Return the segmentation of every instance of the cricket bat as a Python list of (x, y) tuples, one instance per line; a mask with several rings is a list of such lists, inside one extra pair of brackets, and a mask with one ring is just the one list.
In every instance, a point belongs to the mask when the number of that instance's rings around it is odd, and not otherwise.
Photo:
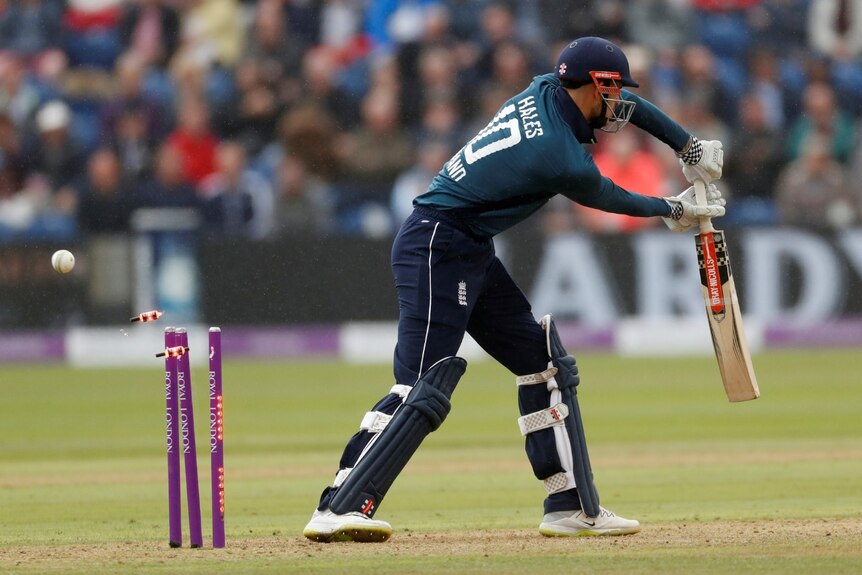
[[(743, 327), (741, 313), (731, 269), (730, 260), (723, 231), (714, 229), (710, 218), (700, 218), (700, 233), (695, 237), (700, 276), (710, 331), (723, 384), (729, 401), (737, 402), (755, 399), (760, 395)], [(701, 205), (706, 205), (706, 184), (697, 179), (694, 183), (696, 202)]]

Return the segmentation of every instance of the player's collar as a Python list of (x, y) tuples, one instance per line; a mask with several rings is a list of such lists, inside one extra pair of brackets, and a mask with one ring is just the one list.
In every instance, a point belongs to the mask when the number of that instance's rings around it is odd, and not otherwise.
[(555, 105), (562, 118), (571, 129), (578, 141), (583, 144), (590, 144), (596, 141), (594, 135), (593, 130), (589, 125), (585, 117), (564, 88), (559, 85), (555, 91)]

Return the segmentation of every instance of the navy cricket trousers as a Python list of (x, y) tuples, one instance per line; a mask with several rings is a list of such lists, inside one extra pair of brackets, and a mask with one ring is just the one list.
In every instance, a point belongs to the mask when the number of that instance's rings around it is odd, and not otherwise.
[(474, 238), (461, 229), (457, 222), (434, 210), (418, 207), (404, 223), (394, 242), (392, 250), (392, 267), (399, 303), (398, 341), (394, 357), (394, 377), (398, 384), (413, 385), (428, 368), (444, 357), (455, 355), (467, 331), (493, 357), (517, 376), (544, 371), (548, 361), (544, 332), (533, 315), (529, 303), (495, 254), (493, 240)]
[[(394, 355), (394, 375), (397, 384), (413, 386), (425, 372), (439, 360), (456, 354), (467, 331), (494, 358), (516, 375), (527, 375), (545, 370), (549, 361), (544, 331), (533, 316), (529, 302), (496, 256), (492, 239), (478, 239), (470, 235), (455, 221), (432, 209), (417, 207), (401, 227), (392, 247), (392, 266), (400, 309), (397, 344)], [(340, 469), (353, 468), (372, 435), (367, 431), (359, 431), (349, 441), (340, 460)], [(403, 399), (398, 395), (390, 392), (374, 406), (373, 410), (392, 415)], [(327, 507), (334, 488), (328, 486), (322, 494), (319, 509)], [(545, 388), (540, 390), (546, 407)], [(564, 508), (573, 508), (570, 500)]]

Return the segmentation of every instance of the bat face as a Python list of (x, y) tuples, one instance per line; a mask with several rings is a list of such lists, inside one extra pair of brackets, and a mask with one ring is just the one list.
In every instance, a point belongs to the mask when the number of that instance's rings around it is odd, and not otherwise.
[(728, 399), (733, 402), (756, 399), (760, 394), (753, 368), (742, 324), (742, 318), (731, 270), (729, 256), (723, 231), (714, 230), (699, 234), (696, 239), (698, 261), (703, 294), (713, 343), (722, 379)]

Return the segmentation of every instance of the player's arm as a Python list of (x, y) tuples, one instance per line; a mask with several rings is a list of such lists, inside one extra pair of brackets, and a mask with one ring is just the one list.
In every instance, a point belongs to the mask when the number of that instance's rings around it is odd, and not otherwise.
[(723, 165), (723, 153), (721, 141), (701, 141), (689, 133), (651, 102), (627, 90), (622, 90), (622, 98), (636, 103), (629, 122), (663, 142), (673, 149), (680, 159), (683, 166), (683, 172), (687, 180), (693, 183), (695, 179), (703, 180), (706, 184), (721, 178)]
[(661, 216), (670, 229), (674, 231), (684, 231), (691, 228), (697, 222), (699, 217), (718, 217), (725, 214), (724, 201), (716, 187), (710, 184), (707, 196), (707, 205), (697, 205), (692, 187), (677, 196), (666, 198), (658, 198), (631, 192), (619, 186), (607, 177), (602, 176), (593, 163), (591, 158), (585, 157), (586, 161), (582, 169), (567, 175), (568, 184), (562, 193), (572, 200), (582, 205), (607, 212), (639, 217)]

